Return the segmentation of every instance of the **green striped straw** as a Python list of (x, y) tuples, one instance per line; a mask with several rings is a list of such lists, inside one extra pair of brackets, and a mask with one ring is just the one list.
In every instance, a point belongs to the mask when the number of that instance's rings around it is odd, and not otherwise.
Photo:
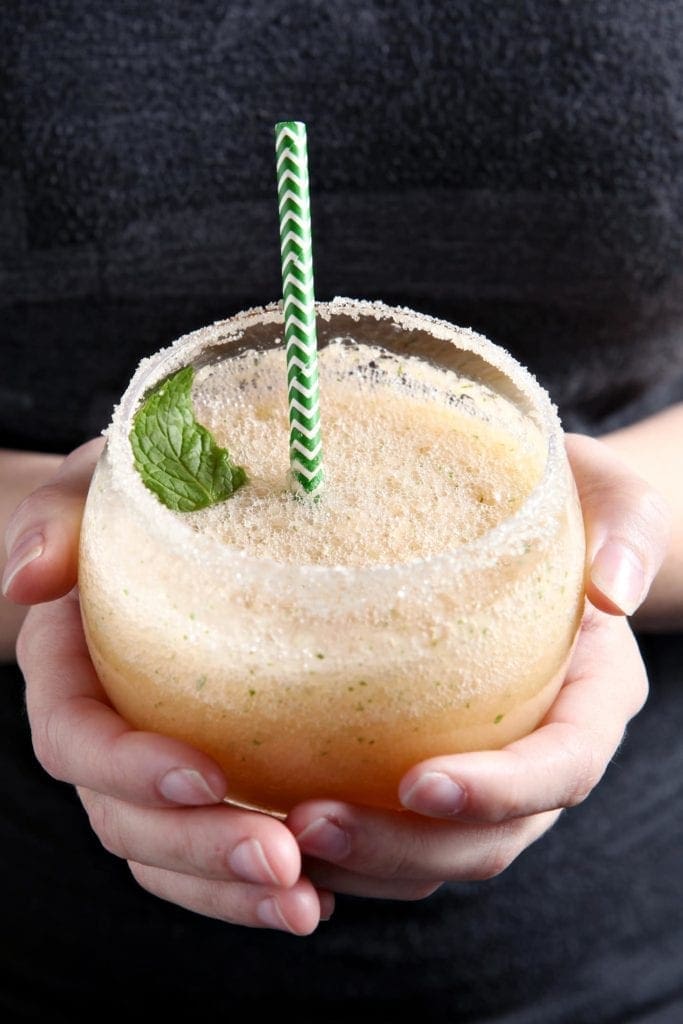
[(288, 390), (290, 435), (290, 468), (293, 493), (314, 498), (320, 495), (324, 481), (320, 424), (315, 309), (312, 258), (312, 246), (306, 128), (305, 123), (288, 121), (275, 124), (276, 160)]

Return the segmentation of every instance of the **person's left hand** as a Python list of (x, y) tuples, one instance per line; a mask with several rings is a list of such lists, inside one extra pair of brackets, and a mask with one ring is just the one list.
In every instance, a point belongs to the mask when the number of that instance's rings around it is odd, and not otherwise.
[(627, 619), (642, 603), (663, 559), (668, 539), (668, 511), (658, 495), (599, 442), (570, 434), (567, 445), (583, 509), (587, 539), (587, 609), (567, 677), (552, 708), (536, 731), (501, 750), (435, 757), (412, 768), (402, 779), (399, 792), (405, 812), (378, 811), (329, 800), (308, 801), (294, 808), (286, 821), (308, 858), (306, 873), (315, 884), (340, 893), (414, 901), (429, 895), (445, 881), (485, 880), (498, 874), (555, 822), (563, 809), (580, 804), (598, 783), (622, 739), (628, 722), (640, 710), (647, 696), (647, 676)]

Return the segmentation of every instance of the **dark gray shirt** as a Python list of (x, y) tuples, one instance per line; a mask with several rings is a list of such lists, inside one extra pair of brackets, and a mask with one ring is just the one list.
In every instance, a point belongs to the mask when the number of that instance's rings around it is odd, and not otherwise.
[(171, 3), (146, 5), (48, 2), (11, 4), (0, 28), (4, 65), (5, 138), (0, 153), (2, 371), (0, 375), (0, 436), (17, 445), (66, 449), (106, 424), (110, 408), (139, 357), (186, 330), (280, 295), (272, 129), (278, 119), (299, 118), (308, 122), (318, 298), (340, 294), (396, 301), (480, 330), (513, 351), (549, 388), (569, 426), (594, 431), (632, 418), (677, 396), (683, 374), (683, 9), (676, 1), (548, 0), (366, 3)]
[[(683, 372), (683, 8), (677, 0), (412, 0), (236, 0), (125, 2), (121, 0), (6, 0), (0, 20), (2, 112), (0, 158), (0, 443), (63, 451), (101, 429), (138, 359), (191, 328), (280, 295), (272, 127), (281, 118), (308, 122), (318, 297), (345, 294), (397, 302), (474, 327), (511, 349), (548, 386), (568, 425), (591, 431), (632, 419), (679, 397)], [(418, 1013), (420, 1021), (513, 1024), (674, 1024), (683, 1019), (683, 924), (680, 850), (683, 846), (681, 637), (643, 641), (653, 693), (599, 787), (495, 881), (447, 886), (420, 904), (340, 899), (334, 919), (306, 940), (238, 928), (191, 914), (145, 894), (93, 836), (72, 788), (49, 779), (32, 758), (17, 672), (6, 671), (1, 694), (0, 1005), (8, 1019), (71, 1021), (91, 1012), (210, 1017), (292, 1012), (305, 1021), (371, 1021)]]

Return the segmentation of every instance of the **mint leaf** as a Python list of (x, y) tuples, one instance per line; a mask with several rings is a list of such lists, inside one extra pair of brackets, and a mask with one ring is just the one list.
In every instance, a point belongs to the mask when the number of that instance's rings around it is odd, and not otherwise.
[(195, 511), (229, 498), (247, 479), (244, 469), (233, 464), (227, 450), (218, 446), (209, 431), (195, 420), (190, 391), (195, 373), (193, 367), (186, 367), (163, 381), (150, 392), (135, 415), (130, 436), (135, 466), (147, 487), (170, 509), (183, 512)]

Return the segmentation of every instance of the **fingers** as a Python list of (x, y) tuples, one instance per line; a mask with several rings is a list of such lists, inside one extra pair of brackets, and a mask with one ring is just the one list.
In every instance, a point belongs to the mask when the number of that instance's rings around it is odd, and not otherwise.
[[(406, 813), (385, 812), (328, 801), (313, 801), (294, 808), (287, 821), (303, 853), (328, 864), (306, 862), (306, 873), (317, 883), (341, 892), (381, 898), (422, 899), (443, 882), (488, 879), (502, 872), (529, 845), (542, 835), (555, 821), (559, 812), (555, 811), (493, 826), (466, 822), (437, 822)], [(343, 871), (330, 871), (330, 865), (335, 865)]]
[(90, 479), (104, 442), (98, 438), (78, 448), (63, 461), (52, 480), (35, 491), (20, 504), (10, 519), (5, 537), (8, 555), (3, 578), (3, 594), (19, 604), (31, 604), (52, 600), (67, 593), (76, 583), (79, 533), (85, 499)]
[(327, 919), (333, 911), (334, 899), (330, 892), (317, 893), (309, 881), (303, 879), (291, 889), (273, 891), (248, 885), (230, 884), (204, 879), (197, 879), (181, 874), (131, 862), (129, 866), (137, 882), (150, 893), (200, 914), (243, 926), (271, 928), (302, 936), (310, 934), (321, 920)]
[(587, 796), (600, 779), (620, 743), (628, 720), (636, 714), (647, 697), (647, 678), (635, 640), (626, 621), (595, 612), (586, 621), (564, 686), (540, 729), (499, 751), (477, 752), (430, 759), (410, 770), (401, 782), (400, 796), (404, 806), (420, 814), (438, 818), (500, 822), (552, 809), (576, 805)]
[(644, 480), (638, 476), (605, 445), (588, 437), (568, 434), (567, 447), (583, 510), (587, 537), (587, 562), (589, 569), (587, 592), (590, 601), (600, 610), (613, 614), (633, 614), (643, 601), (665, 556), (670, 534), (670, 513), (664, 499)]
[(300, 858), (294, 838), (281, 822), (266, 816), (221, 805), (216, 807), (150, 809), (128, 804), (89, 790), (80, 789), (79, 793), (94, 830), (106, 850), (128, 861), (135, 879), (150, 892), (192, 910), (236, 924), (274, 928), (298, 934), (308, 934), (315, 929), (320, 919), (330, 917), (335, 902), (330, 893), (317, 893), (309, 880), (300, 878)]
[(43, 766), (54, 777), (143, 805), (166, 806), (173, 803), (202, 804), (221, 802), (226, 792), (226, 783), (222, 772), (210, 758), (186, 744), (154, 734), (134, 731), (108, 704), (87, 652), (76, 599), (68, 596), (55, 602), (34, 607), (27, 616), (17, 647), (18, 660), (27, 681), (27, 705), (36, 755)]
[(412, 769), (401, 782), (400, 795), (409, 813), (378, 812), (334, 802), (317, 801), (295, 807), (287, 821), (304, 854), (317, 860), (306, 864), (306, 873), (316, 884), (357, 895), (407, 899), (423, 898), (443, 880), (463, 881), (491, 878), (502, 871), (557, 820), (561, 808), (578, 804), (595, 786), (620, 743), (626, 723), (641, 707), (647, 695), (647, 680), (636, 644), (626, 620), (594, 611), (587, 618), (565, 686), (541, 728), (502, 751), (480, 752), (431, 759)]
[(258, 885), (292, 887), (300, 876), (300, 858), (297, 846), (290, 832), (278, 821), (267, 816), (227, 806), (158, 809), (133, 805), (81, 787), (79, 794), (95, 833), (108, 851), (128, 861), (134, 860), (148, 866), (214, 880), (247, 882)]
[(668, 513), (660, 497), (598, 441), (570, 436), (568, 446), (583, 507), (588, 543), (588, 594), (593, 606), (586, 619), (565, 685), (540, 729), (504, 750), (435, 758), (414, 767), (400, 783), (401, 802), (412, 814), (394, 815), (320, 802), (295, 808), (288, 821), (305, 855), (316, 858), (308, 872), (317, 883), (359, 895), (419, 898), (437, 881), (493, 877), (554, 822), (561, 808), (580, 803), (598, 782), (621, 740), (628, 720), (640, 709), (648, 693), (646, 676), (635, 641), (622, 615), (631, 614), (644, 598), (664, 556), (668, 540)]
[(128, 861), (135, 877), (149, 892), (198, 912), (238, 924), (275, 928), (303, 935), (312, 932), (321, 918), (332, 914), (333, 896), (317, 893), (309, 880), (301, 878), (301, 856), (296, 841), (284, 824), (272, 817), (230, 807), (222, 802), (226, 787), (223, 773), (208, 757), (181, 742), (131, 730), (107, 703), (87, 654), (76, 599), (71, 595), (30, 609), (18, 645), (19, 660), (27, 681), (27, 704), (37, 758), (52, 776), (76, 784), (96, 835), (107, 849)]

